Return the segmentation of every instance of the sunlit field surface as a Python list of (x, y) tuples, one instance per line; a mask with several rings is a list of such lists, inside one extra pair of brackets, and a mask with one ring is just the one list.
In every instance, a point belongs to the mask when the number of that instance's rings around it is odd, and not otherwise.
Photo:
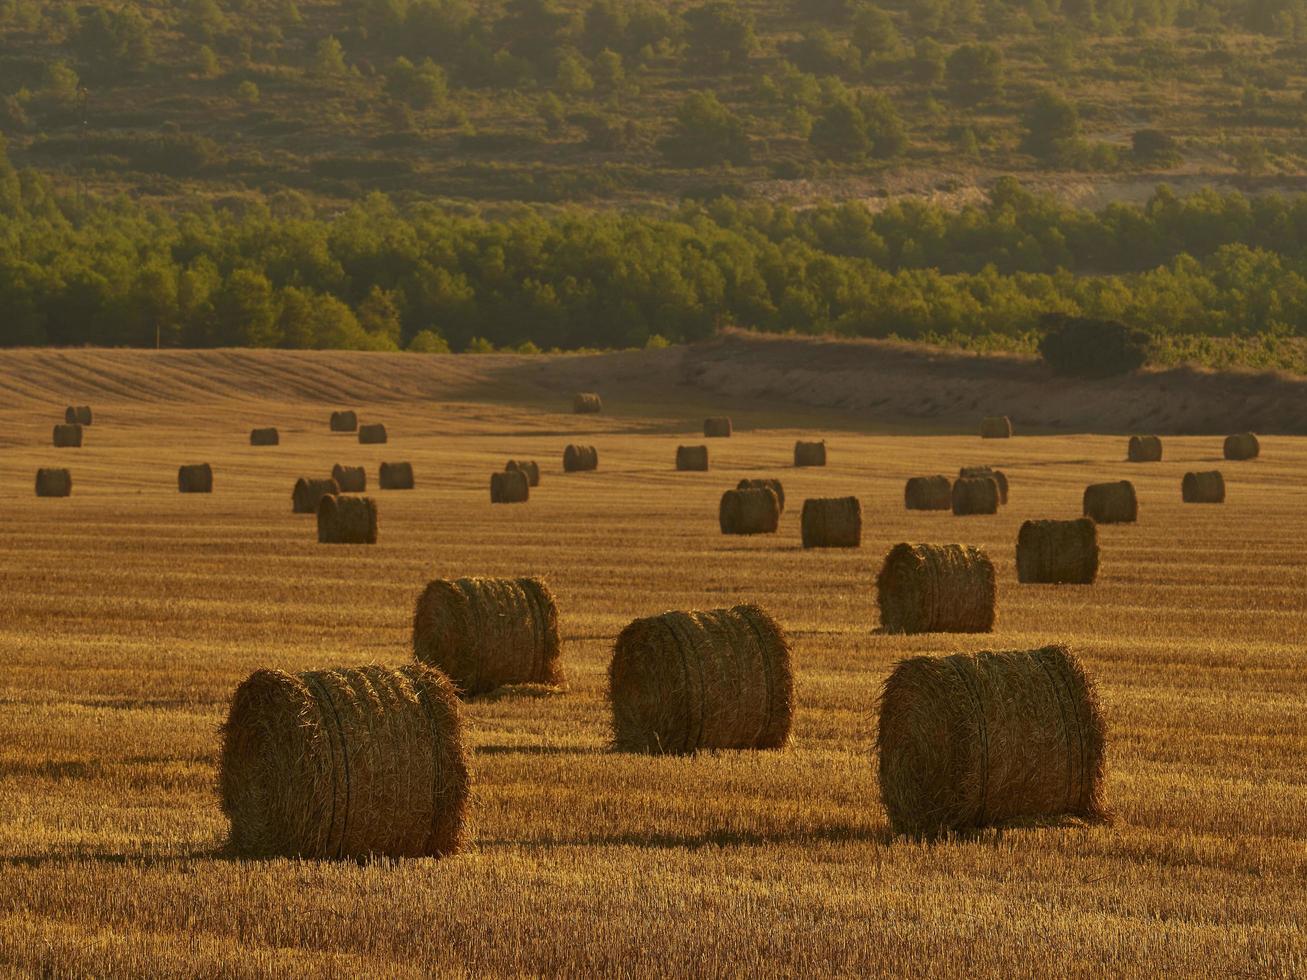
[[(422, 400), (317, 396), (289, 375), (312, 361), (286, 366), (288, 395), (208, 396), (204, 377), (187, 389), (146, 369), (127, 380), (79, 377), (69, 392), (100, 391), (82, 450), (51, 449), (49, 427), (63, 416), (57, 376), (37, 383), (4, 366), (11, 397), (0, 411), (0, 664), (0, 972), (217, 974), (595, 974), (1233, 975), (1286, 977), (1307, 972), (1307, 439), (1265, 436), (1259, 461), (1223, 462), (1220, 437), (1166, 438), (1164, 463), (1126, 464), (1123, 435), (1020, 436), (1002, 443), (969, 436), (885, 435), (851, 417), (708, 403), (676, 390), (625, 401), (615, 385), (600, 416), (570, 415), (570, 391), (548, 398), (486, 383), (474, 398)], [(234, 687), (257, 667), (301, 669), (409, 660), (412, 604), (432, 577), (532, 574), (546, 577), (561, 608), (567, 693), (487, 695), (465, 709), (475, 779), (470, 849), (453, 859), (360, 863), (231, 860), (217, 854), (227, 830), (215, 796), (217, 733)], [(891, 838), (877, 791), (876, 695), (894, 662), (912, 654), (1032, 647), (1067, 642), (1097, 679), (1109, 724), (1107, 789), (1113, 824), (997, 832), (931, 845)], [(796, 661), (798, 711), (787, 750), (661, 759), (610, 753), (605, 671), (616, 634), (630, 619), (676, 608), (710, 608), (758, 601), (789, 631)], [(880, 636), (873, 581), (884, 553), (898, 541), (975, 543), (988, 547), (999, 572), (999, 622), (992, 636)], [(1025, 518), (1078, 516), (1086, 484), (1124, 477), (1140, 490), (1140, 523), (1100, 528), (1103, 568), (1094, 587), (1019, 586), (1015, 577), (1015, 536)], [(381, 515), (376, 547), (320, 546), (312, 518), (290, 514), (295, 477), (327, 475), (334, 463), (365, 464)], [(905, 512), (903, 481), (976, 463), (1000, 464), (1011, 480), (1011, 502), (997, 517)], [(778, 535), (742, 539), (718, 533), (717, 498), (743, 476), (780, 476), (788, 502)], [(805, 497), (855, 494), (865, 507), (861, 550), (802, 551), (797, 518)], [(543, 478), (526, 505), (491, 506), (488, 477), (511, 457), (539, 460)], [(737, 434), (710, 443), (710, 473), (675, 473), (676, 445), (698, 443), (709, 412), (732, 413)], [(390, 444), (370, 447), (326, 429), (330, 410), (344, 406), (389, 427)], [(1179, 480), (1188, 469), (1224, 470), (1225, 506), (1182, 505)], [(33, 473), (44, 464), (72, 467), (71, 499), (35, 499)], [(212, 496), (177, 494), (177, 465), (208, 460), (216, 471)], [(375, 489), (381, 460), (411, 460), (419, 485), (409, 493)], [(569, 440), (598, 446), (599, 472), (563, 475), (560, 457)], [(792, 469), (795, 438), (827, 438), (827, 468)], [(280, 447), (250, 448), (250, 427), (279, 425)]]

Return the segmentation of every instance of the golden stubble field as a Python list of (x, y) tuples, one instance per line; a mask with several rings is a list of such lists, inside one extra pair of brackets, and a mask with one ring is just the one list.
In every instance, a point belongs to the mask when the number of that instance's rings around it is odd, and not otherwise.
[[(606, 415), (577, 417), (506, 389), (494, 400), (377, 401), (189, 395), (178, 401), (144, 373), (119, 386), (105, 381), (83, 450), (49, 449), (49, 429), (64, 405), (6, 378), (21, 395), (0, 413), (0, 493), (6, 501), (0, 579), (0, 973), (222, 975), (785, 974), (1297, 976), (1307, 971), (1307, 556), (1307, 439), (1267, 436), (1258, 462), (1220, 463), (1220, 438), (1167, 438), (1165, 463), (1126, 465), (1123, 436), (963, 437), (876, 435), (845, 415), (776, 428), (776, 412), (733, 411), (740, 433), (711, 443), (712, 472), (674, 473), (675, 446), (695, 441), (708, 404), (644, 397), (637, 409), (609, 395)], [(293, 669), (408, 660), (412, 602), (430, 577), (543, 574), (559, 598), (570, 692), (556, 696), (490, 695), (466, 707), (475, 779), (471, 850), (452, 859), (369, 863), (242, 862), (216, 856), (226, 829), (214, 792), (217, 733), (235, 684), (262, 665)], [(875, 779), (876, 695), (893, 662), (909, 654), (1031, 647), (1067, 641), (1097, 679), (1110, 725), (1107, 788), (1114, 825), (997, 832), (931, 846), (890, 838)], [(663, 759), (610, 754), (604, 675), (615, 634), (637, 615), (758, 600), (789, 630), (796, 659), (798, 712), (788, 750)], [(902, 540), (985, 544), (1000, 570), (1000, 618), (993, 636), (878, 636), (873, 577), (887, 548)], [(1101, 529), (1103, 570), (1095, 587), (1018, 586), (1012, 549), (1022, 519), (1077, 515), (1086, 483), (1126, 477), (1140, 488), (1141, 523)], [(365, 463), (382, 518), (376, 547), (318, 546), (312, 518), (289, 513), (294, 478), (328, 473), (333, 462)], [(905, 477), (999, 463), (1012, 479), (1012, 503), (995, 518), (908, 513), (901, 503)], [(776, 537), (724, 538), (715, 525), (718, 495), (743, 475), (782, 477), (789, 506)], [(797, 518), (805, 496), (848, 494), (864, 502), (864, 545), (855, 552), (803, 552)], [(511, 456), (539, 459), (544, 477), (527, 505), (491, 506), (487, 478)], [(1182, 506), (1181, 474), (1216, 465), (1227, 473), (1227, 505)], [(391, 444), (368, 448), (326, 429), (336, 406), (388, 424)], [(36, 467), (71, 464), (75, 496), (61, 501), (32, 496)], [(208, 460), (217, 472), (213, 496), (177, 494), (177, 465)], [(831, 463), (824, 471), (791, 468), (794, 438), (827, 437)], [(417, 491), (375, 491), (380, 460), (412, 460)], [(560, 452), (573, 439), (599, 447), (599, 473), (563, 475)], [(279, 424), (281, 447), (249, 448), (250, 427)]]

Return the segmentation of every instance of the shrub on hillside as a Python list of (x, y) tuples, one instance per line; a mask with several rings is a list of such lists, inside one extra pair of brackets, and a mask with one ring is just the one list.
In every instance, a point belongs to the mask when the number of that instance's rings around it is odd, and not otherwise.
[(1135, 371), (1147, 362), (1151, 339), (1142, 331), (1131, 329), (1119, 321), (1052, 313), (1043, 315), (1040, 322), (1044, 334), (1038, 347), (1042, 357), (1056, 374), (1089, 378), (1101, 378)]

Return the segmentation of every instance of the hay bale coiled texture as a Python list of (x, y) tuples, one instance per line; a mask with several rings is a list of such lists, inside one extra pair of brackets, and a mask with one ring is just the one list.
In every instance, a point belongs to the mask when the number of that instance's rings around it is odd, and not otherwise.
[(178, 487), (180, 493), (211, 493), (213, 489), (213, 471), (209, 463), (181, 465), (178, 472)]
[(83, 426), (78, 423), (68, 424), (56, 424), (53, 428), (52, 438), (53, 446), (57, 448), (80, 448), (83, 443)]
[(379, 487), (383, 490), (411, 490), (415, 488), (415, 477), (413, 467), (410, 462), (381, 462), (379, 469)]
[(91, 426), (93, 422), (93, 414), (90, 406), (68, 406), (65, 411), (65, 423), (70, 424), (79, 424), (85, 426)]
[(803, 548), (857, 548), (861, 546), (862, 512), (861, 503), (856, 496), (835, 498), (809, 498), (804, 501), (801, 516), (801, 528)]
[(1070, 817), (1093, 821), (1107, 820), (1103, 786), (1106, 727), (1094, 685), (1075, 656), (1063, 645), (1028, 651), (966, 653), (940, 657), (919, 656), (899, 662), (886, 682), (880, 698), (877, 740), (881, 794), (894, 832), (925, 837), (1008, 823), (1049, 821)]
[(997, 482), (992, 476), (970, 478), (960, 478), (954, 482), (951, 492), (952, 511), (956, 515), (987, 515), (997, 513), (1002, 495)]
[(386, 444), (389, 440), (385, 425), (381, 423), (371, 423), (358, 426), (358, 440), (360, 444)]
[(1224, 442), (1224, 459), (1235, 461), (1251, 460), (1258, 457), (1260, 453), (1260, 445), (1258, 437), (1252, 432), (1229, 435)]
[(338, 494), (342, 491), (335, 479), (319, 479), (302, 477), (297, 480), (292, 493), (292, 511), (297, 514), (317, 514), (320, 503), (325, 496)]
[(602, 401), (598, 393), (588, 392), (581, 392), (574, 396), (573, 410), (575, 414), (593, 414), (602, 412)]
[(772, 478), (748, 478), (740, 480), (736, 488), (740, 490), (753, 489), (771, 489), (776, 495), (780, 511), (784, 513), (785, 503), (785, 493), (781, 480)]
[(709, 417), (704, 420), (703, 432), (705, 437), (713, 438), (731, 437), (733, 430), (733, 425), (731, 417)]
[(676, 470), (681, 471), (707, 471), (709, 467), (709, 459), (708, 446), (678, 446), (676, 454)]
[(275, 446), (279, 445), (279, 431), (274, 427), (254, 428), (250, 434), (250, 446)]
[(319, 544), (375, 544), (378, 536), (378, 514), (375, 502), (372, 498), (340, 495), (329, 495), (322, 497), (317, 509), (318, 536)]
[(35, 483), (35, 494), (39, 497), (65, 497), (70, 496), (72, 488), (72, 480), (70, 470), (62, 468), (39, 468), (36, 474)]
[(492, 503), (510, 503), (527, 502), (529, 498), (529, 480), (526, 474), (519, 470), (492, 473), (490, 480), (490, 498)]
[(1130, 436), (1128, 444), (1128, 462), (1160, 462), (1163, 457), (1162, 443), (1158, 436), (1139, 436)]
[(1187, 472), (1182, 480), (1182, 498), (1184, 503), (1211, 503), (1218, 504), (1225, 502), (1225, 483), (1221, 471)]
[(332, 476), (342, 493), (361, 493), (366, 491), (367, 485), (366, 469), (362, 466), (347, 466), (337, 463), (332, 469)]
[(900, 543), (889, 551), (877, 578), (877, 588), (882, 630), (889, 633), (970, 632), (980, 633), (992, 631), (996, 616), (996, 578), (993, 564), (983, 548), (958, 544), (937, 545)]
[(278, 670), (257, 670), (236, 689), (222, 733), (219, 778), (220, 806), (230, 822), (229, 848), (242, 855), (338, 859), (374, 856), (407, 857), (440, 856), (457, 852), (464, 843), (469, 787), (468, 758), (463, 741), (461, 707), (451, 682), (437, 670), (418, 663), (394, 669), (375, 665), (291, 674)]
[(358, 430), (358, 421), (357, 412), (350, 410), (332, 411), (330, 419), (330, 432), (353, 433)]
[(939, 476), (916, 477), (910, 478), (905, 485), (905, 508), (911, 510), (942, 511), (952, 510), (952, 482), (947, 476)]
[(563, 467), (565, 472), (580, 472), (597, 470), (598, 462), (597, 448), (590, 446), (569, 444), (565, 449), (563, 457)]
[(779, 749), (788, 742), (794, 710), (792, 657), (784, 630), (756, 604), (704, 612), (670, 612), (632, 622), (618, 635), (609, 669), (609, 696), (613, 714), (613, 746), (620, 751), (660, 754), (684, 754), (713, 749)]
[(1083, 514), (1099, 524), (1124, 523), (1134, 523), (1138, 518), (1138, 503), (1135, 488), (1129, 480), (1094, 484), (1087, 487), (1083, 496)]
[(827, 454), (825, 440), (816, 442), (796, 441), (794, 449), (794, 467), (818, 467), (825, 466), (827, 461)]
[(722, 534), (743, 535), (777, 532), (781, 512), (778, 499), (770, 487), (740, 490), (729, 490), (723, 493), (719, 507), (719, 523)]
[(1099, 567), (1100, 554), (1096, 524), (1087, 517), (1074, 520), (1033, 520), (1024, 522), (1019, 532), (1016, 553), (1018, 578), (1021, 583), (1071, 584), (1092, 584), (1096, 579)]
[(540, 482), (540, 469), (537, 461), (517, 460), (511, 460), (506, 464), (505, 471), (510, 472), (519, 471), (525, 473), (528, 479), (529, 486), (534, 487), (538, 486)]
[(1013, 434), (1013, 427), (1009, 416), (993, 416), (983, 418), (980, 428), (981, 437), (987, 439), (1003, 439), (1010, 438)]
[(416, 659), (444, 671), (464, 696), (480, 695), (505, 685), (534, 683), (554, 686), (564, 683), (557, 605), (546, 583), (536, 578), (463, 578), (431, 581), (417, 600), (413, 628), (413, 649)]
[(992, 478), (998, 486), (1000, 505), (1007, 505), (1009, 495), (1009, 480), (1004, 472), (987, 465), (962, 467), (959, 472), (959, 478)]

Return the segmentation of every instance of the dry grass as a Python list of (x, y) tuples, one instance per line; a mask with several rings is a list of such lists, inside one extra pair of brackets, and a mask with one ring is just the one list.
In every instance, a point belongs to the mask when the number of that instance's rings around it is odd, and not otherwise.
[[(495, 358), (412, 359), (423, 384), (460, 393), (401, 403), (365, 381), (347, 395), (363, 414), (393, 422), (394, 446), (434, 479), (384, 499), (384, 534), (373, 548), (322, 548), (284, 506), (289, 476), (328, 471), (341, 446), (322, 423), (343, 389), (310, 373), (313, 357), (284, 355), (276, 382), (220, 401), (226, 353), (191, 375), (144, 369), (113, 351), (71, 388), (65, 368), (2, 373), (16, 392), (0, 410), (7, 525), (0, 547), (0, 974), (305, 974), (801, 973), (974, 975), (1292, 975), (1307, 972), (1307, 664), (1307, 554), (1300, 545), (1307, 440), (1266, 435), (1261, 459), (1225, 470), (1231, 493), (1225, 507), (1185, 507), (1177, 490), (1183, 473), (1218, 466), (1222, 438), (1167, 437), (1165, 462), (1128, 469), (1119, 436), (1014, 437), (998, 453), (975, 437), (875, 436), (850, 414), (794, 421), (839, 440), (830, 468), (790, 470), (796, 432), (777, 423), (790, 410), (700, 401), (692, 390), (578, 420), (569, 410), (579, 381), (548, 396), (483, 377), (456, 388), (452, 374), (486, 371)], [(493, 695), (465, 707), (474, 784), (466, 853), (394, 864), (235, 862), (213, 856), (228, 831), (214, 792), (219, 730), (235, 687), (258, 667), (298, 670), (409, 661), (413, 602), (432, 576), (547, 574), (559, 605), (570, 693)], [(1066, 641), (1096, 679), (1110, 733), (1104, 788), (1114, 825), (1009, 831), (925, 846), (891, 838), (876, 782), (875, 699), (893, 664), (909, 655), (1033, 648)], [(758, 601), (786, 628), (794, 652), (796, 706), (790, 746), (780, 751), (657, 758), (610, 754), (606, 675), (614, 638), (635, 616)], [(949, 637), (876, 635), (875, 564), (893, 543), (962, 539), (985, 546), (997, 565), (1001, 614), (994, 634)], [(1078, 516), (1086, 484), (1132, 478), (1142, 503), (1140, 524), (1099, 527), (1104, 567), (1094, 588), (1018, 588), (1011, 546), (1024, 519)], [(794, 507), (773, 537), (720, 536), (714, 507), (724, 486), (782, 472), (793, 500), (857, 491), (865, 507), (862, 551), (803, 552)], [(972, 522), (902, 508), (905, 479), (982, 461), (1000, 464), (1021, 489), (1007, 510)], [(485, 474), (519, 453), (545, 461), (546, 478), (528, 508), (494, 508), (485, 497)], [(674, 473), (667, 461), (705, 417), (729, 409), (741, 428), (714, 447), (713, 474)], [(95, 437), (73, 458), (51, 450), (48, 406), (74, 398), (96, 405)], [(580, 437), (601, 447), (605, 466), (582, 479), (559, 479), (562, 445)], [(76, 494), (60, 501), (34, 497), (32, 473), (55, 461), (72, 466)], [(212, 496), (176, 493), (178, 465), (206, 458), (222, 476)], [(286, 438), (275, 454), (244, 446), (250, 419), (277, 418)], [(369, 379), (368, 356), (322, 356)], [(359, 447), (356, 461), (374, 471), (385, 448)]]

